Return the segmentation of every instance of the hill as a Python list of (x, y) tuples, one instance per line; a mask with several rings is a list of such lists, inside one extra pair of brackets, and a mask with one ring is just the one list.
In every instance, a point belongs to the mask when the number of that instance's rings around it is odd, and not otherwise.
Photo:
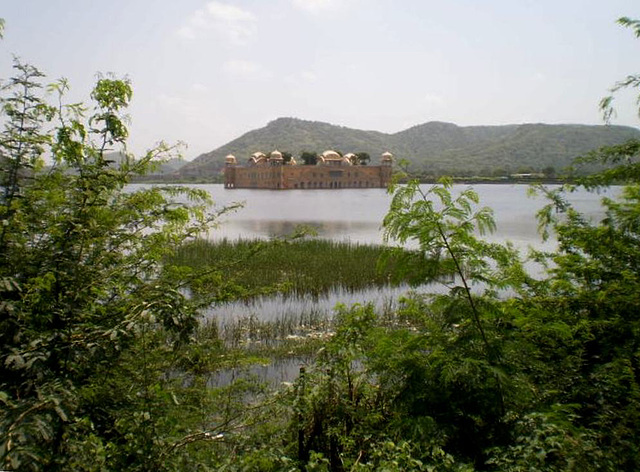
[(384, 151), (390, 151), (398, 158), (407, 159), (415, 171), (437, 175), (447, 173), (459, 175), (488, 175), (504, 173), (536, 171), (552, 167), (558, 171), (570, 164), (574, 158), (601, 146), (621, 143), (633, 138), (640, 139), (640, 130), (631, 127), (563, 124), (559, 125), (533, 124), (490, 126), (459, 126), (450, 123), (429, 122), (392, 134), (347, 128), (326, 123), (289, 118), (278, 118), (262, 128), (251, 131), (212, 151), (201, 155), (171, 175), (181, 178), (207, 178), (220, 173), (226, 154), (234, 154), (242, 164), (255, 151), (267, 152), (277, 149), (299, 156), (303, 151), (320, 152), (331, 149), (347, 152), (368, 152), (372, 157), (373, 164)]
[[(143, 176), (137, 176), (132, 179), (135, 181), (146, 181), (161, 180), (170, 175), (176, 175), (180, 168), (186, 164), (187, 162), (180, 158), (172, 158), (158, 164), (156, 168), (151, 172)], [(109, 165), (117, 168), (125, 158), (124, 154), (120, 152), (110, 152), (105, 155), (105, 158)]]

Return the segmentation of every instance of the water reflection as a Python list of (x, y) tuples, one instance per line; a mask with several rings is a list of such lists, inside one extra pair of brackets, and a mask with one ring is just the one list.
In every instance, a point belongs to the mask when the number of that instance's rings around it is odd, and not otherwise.
[[(299, 225), (307, 225), (316, 228), (320, 237), (335, 240), (379, 244), (383, 244), (382, 222), (390, 204), (391, 196), (382, 189), (346, 189), (333, 191), (319, 190), (264, 191), (247, 189), (225, 190), (222, 185), (201, 185), (200, 187), (208, 191), (220, 207), (235, 202), (244, 202), (244, 208), (224, 217), (220, 224), (209, 236), (214, 239), (265, 238), (290, 234)], [(519, 248), (526, 250), (529, 245), (544, 250), (553, 249), (553, 241), (543, 243), (538, 233), (536, 214), (547, 202), (542, 196), (532, 197), (528, 195), (529, 186), (520, 184), (514, 185), (485, 184), (472, 186), (480, 197), (480, 206), (487, 206), (493, 209), (498, 230), (488, 238), (495, 242), (511, 241)], [(613, 196), (619, 193), (619, 188), (613, 186), (599, 195), (581, 190), (568, 195), (568, 200), (575, 204), (576, 208), (590, 218), (597, 219), (603, 216), (600, 200), (603, 196)], [(454, 195), (469, 187), (465, 185), (455, 185), (452, 190)]]
[(266, 219), (237, 219), (232, 222), (240, 236), (247, 237), (268, 238), (285, 237), (294, 233), (298, 228), (303, 227), (311, 229), (316, 236), (322, 238), (336, 240), (358, 240), (359, 235), (362, 239), (366, 239), (380, 230), (380, 224), (372, 222), (352, 221), (335, 221), (305, 220), (297, 221)]
[(309, 295), (305, 296), (275, 295), (258, 297), (247, 301), (230, 302), (213, 307), (206, 312), (206, 316), (216, 318), (223, 325), (233, 323), (246, 318), (255, 317), (262, 321), (276, 321), (283, 318), (291, 321), (293, 325), (297, 321), (310, 323), (316, 320), (320, 321), (330, 313), (339, 302), (349, 306), (357, 303), (361, 304), (372, 303), (380, 310), (387, 308), (400, 296), (405, 294), (411, 289), (406, 284), (394, 287), (376, 287), (355, 291), (348, 291), (340, 287), (335, 287), (326, 294), (318, 296)]
[(207, 383), (209, 387), (224, 387), (229, 385), (236, 379), (248, 376), (253, 377), (262, 382), (267, 382), (271, 384), (276, 385), (286, 382), (291, 382), (298, 377), (301, 368), (306, 367), (312, 363), (312, 357), (294, 357), (296, 358), (273, 359), (271, 363), (267, 364), (255, 364), (248, 367), (218, 371), (210, 375), (209, 379)]
[[(226, 190), (222, 184), (201, 184), (192, 186), (207, 191), (219, 208), (238, 202), (244, 202), (244, 207), (233, 213), (225, 215), (208, 236), (215, 239), (265, 238), (290, 234), (297, 225), (307, 224), (318, 229), (320, 237), (341, 241), (346, 240), (357, 242), (379, 244), (383, 243), (382, 221), (389, 208), (391, 196), (383, 189), (299, 190), (276, 191), (249, 189)], [(531, 186), (521, 184), (484, 184), (471, 186), (478, 194), (481, 206), (493, 208), (497, 227), (497, 232), (489, 236), (492, 241), (499, 242), (512, 241), (519, 247), (525, 248), (529, 245), (546, 249), (553, 246), (542, 244), (537, 228), (536, 214), (547, 202), (542, 196), (532, 197), (527, 194)], [(603, 196), (614, 197), (620, 193), (620, 187), (609, 187), (598, 194), (579, 190), (567, 195), (567, 199), (588, 218), (597, 219), (602, 218), (603, 213), (600, 201)], [(454, 185), (452, 189), (454, 196), (470, 186), (464, 185)], [(130, 185), (131, 189), (143, 187), (148, 184)], [(552, 190), (558, 186), (548, 186)]]

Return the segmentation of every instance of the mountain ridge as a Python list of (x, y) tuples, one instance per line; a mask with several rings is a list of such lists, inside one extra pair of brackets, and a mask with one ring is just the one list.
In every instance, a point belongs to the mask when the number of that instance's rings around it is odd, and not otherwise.
[(575, 158), (601, 146), (619, 144), (630, 139), (640, 139), (640, 130), (629, 126), (604, 125), (526, 123), (522, 124), (461, 126), (449, 122), (432, 121), (416, 125), (394, 133), (358, 129), (322, 122), (289, 117), (280, 117), (268, 122), (266, 126), (249, 131), (226, 144), (199, 156), (176, 171), (174, 175), (181, 178), (198, 178), (215, 175), (221, 172), (226, 154), (234, 154), (240, 163), (244, 163), (256, 151), (268, 152), (277, 149), (298, 156), (304, 151), (320, 153), (329, 148), (344, 152), (368, 152), (371, 156), (373, 165), (384, 151), (388, 151), (398, 158), (407, 159), (414, 170), (431, 174), (454, 173), (460, 175), (478, 173), (492, 173), (537, 170), (550, 167), (560, 170)]

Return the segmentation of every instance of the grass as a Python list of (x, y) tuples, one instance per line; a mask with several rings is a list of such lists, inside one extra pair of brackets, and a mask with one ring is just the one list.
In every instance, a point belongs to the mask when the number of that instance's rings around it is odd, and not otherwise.
[(181, 246), (171, 263), (199, 268), (217, 268), (228, 279), (250, 291), (273, 288), (282, 293), (296, 295), (322, 295), (337, 287), (350, 291), (355, 291), (376, 286), (380, 287), (404, 282), (396, 280), (393, 276), (395, 268), (392, 260), (380, 269), (378, 262), (386, 250), (383, 246), (358, 244), (317, 239), (286, 241), (241, 240), (237, 241), (214, 241), (199, 239)]
[[(201, 270), (213, 270), (218, 274), (213, 280), (223, 280), (240, 287), (228, 301), (243, 299), (247, 302), (257, 299), (259, 295), (276, 292), (301, 299), (321, 297), (337, 289), (355, 292), (362, 290), (406, 283), (409, 277), (399, 276), (398, 260), (382, 246), (314, 239), (278, 240), (268, 241), (260, 240), (216, 241), (197, 239), (181, 246), (169, 263)], [(246, 316), (228, 318), (223, 314), (219, 318), (209, 320), (209, 324), (216, 327), (215, 338), (221, 341), (227, 350), (274, 361), (280, 359), (313, 357), (333, 333), (334, 322), (330, 307), (326, 310), (302, 309), (298, 314), (282, 313), (273, 317), (249, 311)], [(389, 323), (396, 323), (394, 316), (395, 308), (390, 301), (382, 310)], [(386, 265), (379, 264), (382, 255), (387, 255)]]

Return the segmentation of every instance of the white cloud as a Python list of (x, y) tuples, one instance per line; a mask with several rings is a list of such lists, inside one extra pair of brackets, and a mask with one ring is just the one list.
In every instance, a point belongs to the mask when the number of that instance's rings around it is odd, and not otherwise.
[(195, 40), (196, 38), (196, 34), (193, 27), (186, 25), (184, 25), (177, 30), (177, 35), (185, 39), (190, 40)]
[(536, 72), (532, 77), (535, 82), (542, 82), (546, 81), (547, 78), (545, 74), (541, 72)]
[(254, 14), (247, 10), (244, 10), (236, 6), (215, 1), (211, 1), (206, 5), (206, 9), (212, 17), (227, 22), (234, 22), (253, 21), (256, 19)]
[(191, 40), (197, 39), (204, 31), (213, 30), (220, 36), (232, 44), (239, 45), (243, 45), (248, 43), (252, 40), (256, 33), (257, 27), (257, 18), (251, 11), (232, 5), (216, 1), (211, 1), (203, 8), (195, 11), (181, 27), (177, 30), (177, 34), (181, 37)]
[(300, 76), (304, 81), (309, 82), (314, 82), (317, 80), (317, 76), (314, 72), (310, 71), (301, 71)]
[(201, 83), (193, 83), (191, 86), (191, 90), (196, 93), (205, 93), (209, 92), (209, 87)]
[(272, 73), (261, 65), (254, 62), (242, 60), (232, 60), (224, 63), (223, 68), (224, 72), (229, 75), (246, 79), (263, 79), (272, 77)]
[(431, 106), (440, 106), (444, 104), (445, 102), (443, 98), (439, 95), (427, 93), (423, 97), (423, 102)]
[(293, 74), (285, 77), (285, 83), (292, 85), (300, 85), (312, 83), (317, 82), (318, 79), (317, 74), (309, 70), (305, 70), (298, 73)]
[(348, 0), (291, 0), (294, 7), (313, 14), (323, 12), (323, 11), (334, 10), (338, 8), (343, 7)]
[(197, 121), (200, 111), (200, 104), (183, 96), (177, 95), (159, 94), (157, 103), (165, 110), (169, 110), (172, 115), (179, 115), (182, 119), (186, 118), (195, 121)]

